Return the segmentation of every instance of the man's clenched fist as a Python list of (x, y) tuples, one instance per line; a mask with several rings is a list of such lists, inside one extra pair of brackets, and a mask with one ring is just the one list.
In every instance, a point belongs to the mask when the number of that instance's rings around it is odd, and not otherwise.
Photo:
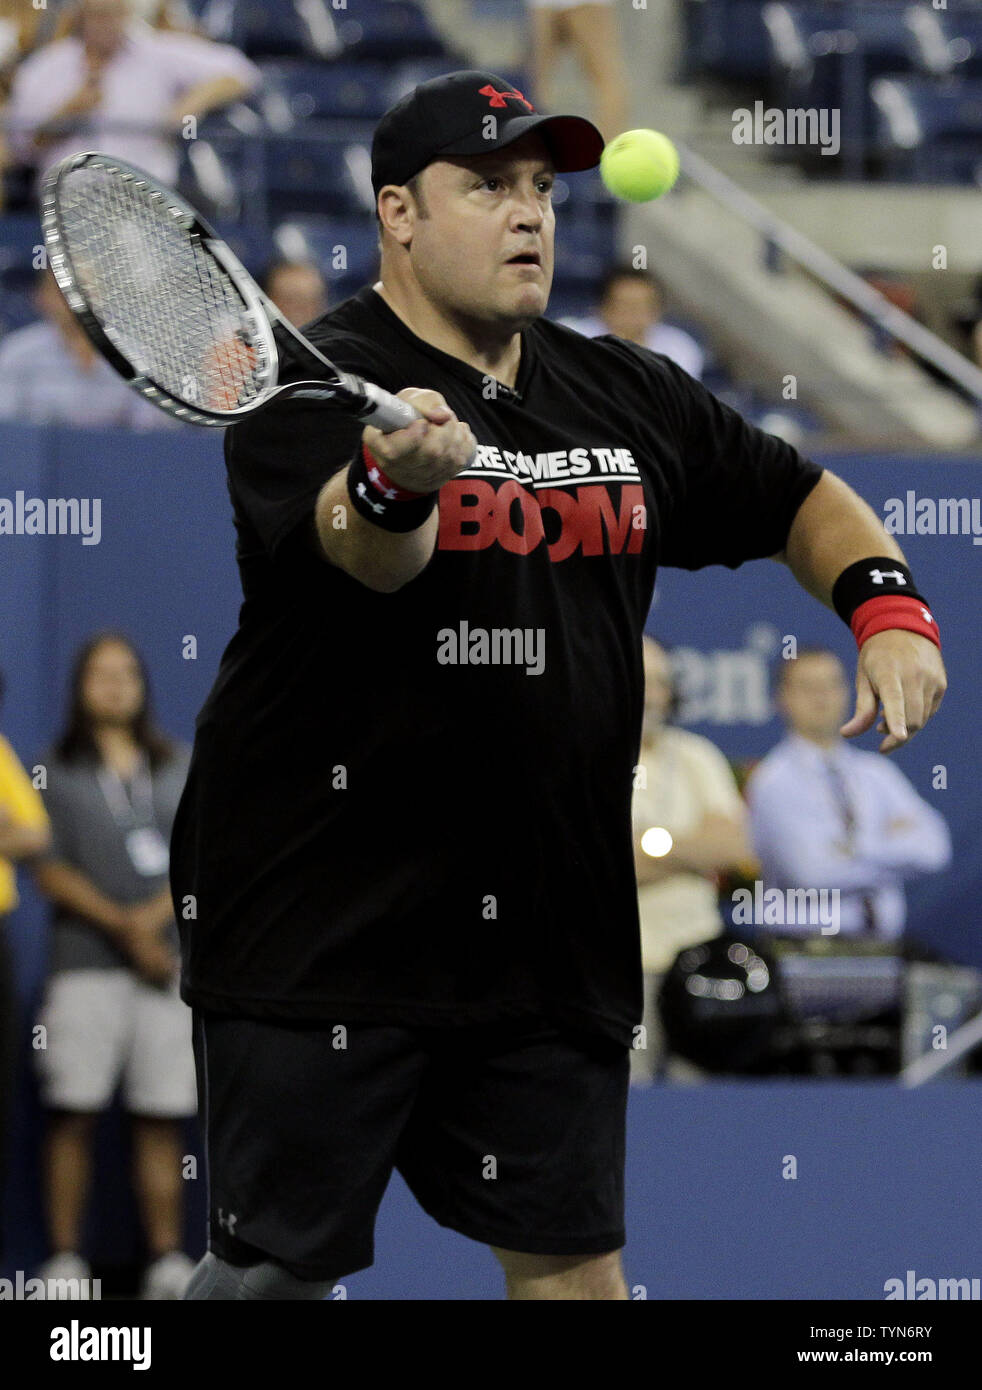
[(396, 484), (414, 492), (425, 493), (433, 492), (470, 465), (476, 449), (476, 442), (470, 427), (458, 419), (439, 392), (420, 388), (405, 388), (398, 392), (398, 398), (408, 402), (425, 417), (405, 428), (386, 434), (372, 426), (365, 426), (363, 442), (389, 478)]

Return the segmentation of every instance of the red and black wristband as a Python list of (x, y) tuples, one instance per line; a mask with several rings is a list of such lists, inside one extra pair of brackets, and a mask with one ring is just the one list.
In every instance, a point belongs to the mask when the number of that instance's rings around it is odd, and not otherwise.
[(416, 529), (426, 521), (436, 505), (438, 495), (436, 491), (426, 494), (416, 493), (393, 482), (386, 474), (366, 446), (362, 444), (356, 457), (348, 467), (347, 482), (349, 496), (356, 511), (373, 524), (388, 531), (405, 533)]
[(874, 634), (891, 628), (914, 631), (941, 646), (937, 623), (925, 598), (916, 590), (910, 570), (902, 563), (890, 557), (879, 556), (861, 560), (847, 567), (837, 579), (832, 592), (832, 602), (836, 612), (850, 627), (859, 647)]

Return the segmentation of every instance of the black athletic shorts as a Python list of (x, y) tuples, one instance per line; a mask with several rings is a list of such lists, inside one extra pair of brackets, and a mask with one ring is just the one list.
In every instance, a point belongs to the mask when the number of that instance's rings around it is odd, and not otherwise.
[(209, 1246), (216, 1255), (238, 1266), (272, 1258), (300, 1278), (335, 1279), (373, 1264), (375, 1218), (393, 1169), (397, 1168), (423, 1209), (440, 1224), (480, 1242), (519, 1252), (560, 1255), (608, 1253), (624, 1246), (624, 1165), (629, 1049), (600, 1036), (573, 1033), (537, 1019), (460, 1028), (353, 1024), (310, 1028), (221, 1016), (194, 1009), (194, 1043), (209, 1176)]

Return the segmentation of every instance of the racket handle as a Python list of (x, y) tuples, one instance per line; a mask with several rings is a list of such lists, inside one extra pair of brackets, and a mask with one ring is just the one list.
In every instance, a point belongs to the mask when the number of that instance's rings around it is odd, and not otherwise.
[(372, 383), (362, 382), (362, 389), (370, 404), (368, 410), (358, 416), (361, 420), (385, 433), (390, 433), (409, 426), (422, 415), (413, 406)]

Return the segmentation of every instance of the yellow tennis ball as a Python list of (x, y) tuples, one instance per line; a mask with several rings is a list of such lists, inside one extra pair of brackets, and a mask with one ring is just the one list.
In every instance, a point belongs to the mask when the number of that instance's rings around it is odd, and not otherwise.
[(604, 184), (613, 195), (634, 202), (645, 202), (661, 196), (673, 186), (679, 173), (679, 154), (672, 141), (662, 133), (649, 129), (638, 129), (622, 133), (605, 146), (600, 160), (600, 171)]

